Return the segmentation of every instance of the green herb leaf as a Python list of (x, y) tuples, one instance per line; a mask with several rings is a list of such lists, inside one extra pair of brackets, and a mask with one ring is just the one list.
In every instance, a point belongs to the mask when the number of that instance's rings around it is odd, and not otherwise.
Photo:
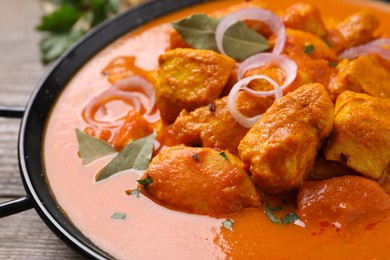
[(226, 161), (229, 161), (229, 159), (228, 155), (224, 152), (220, 152), (219, 154), (223, 157), (224, 157)]
[(267, 40), (263, 36), (252, 29), (248, 28), (246, 24), (242, 22), (237, 22), (228, 29), (225, 34), (223, 40), (224, 51), (225, 51), (227, 55), (237, 60), (243, 60), (250, 56), (264, 51), (270, 48)]
[(173, 28), (181, 35), (188, 45), (196, 49), (204, 49), (209, 50), (218, 51), (215, 40), (215, 31), (218, 24), (219, 20), (215, 18), (212, 18), (204, 14), (194, 14), (187, 18), (185, 18), (174, 23), (172, 23)]
[(199, 161), (199, 155), (200, 154), (196, 153), (191, 156), (194, 158), (198, 163)]
[(88, 164), (93, 161), (104, 156), (111, 154), (116, 152), (116, 151), (112, 146), (105, 142), (99, 139), (86, 134), (80, 130), (76, 128), (76, 134), (79, 146), (79, 153), (83, 164)]
[(35, 29), (48, 32), (44, 37), (40, 43), (42, 62), (47, 63), (57, 58), (68, 48), (90, 29), (119, 11), (119, 7), (122, 1), (120, 0), (45, 0), (56, 6), (55, 11), (48, 15), (43, 16), (40, 23)]
[(233, 229), (234, 220), (230, 219), (231, 220), (226, 220), (222, 222), (224, 228), (228, 229), (228, 230), (232, 231)]
[(269, 204), (267, 203), (264, 209), (264, 211), (265, 213), (272, 222), (278, 224), (282, 222), (273, 214), (273, 211)]
[(75, 8), (67, 4), (64, 4), (57, 9), (52, 13), (48, 15), (42, 17), (41, 22), (36, 28), (37, 30), (42, 31), (46, 31), (55, 32), (59, 33), (69, 31), (72, 27), (77, 21), (80, 17), (82, 13)]
[(124, 213), (119, 212), (115, 212), (111, 217), (113, 219), (124, 219), (126, 218), (126, 214)]
[(96, 180), (100, 181), (109, 177), (119, 172), (130, 169), (142, 170), (146, 170), (149, 166), (153, 150), (153, 143), (155, 139), (155, 133), (154, 133), (146, 137), (136, 140), (132, 142), (121, 151), (98, 175)]
[(141, 189), (134, 189), (132, 190), (126, 190), (126, 194), (130, 196), (130, 195), (134, 195), (138, 198), (140, 197)]
[(147, 178), (139, 180), (136, 181), (141, 185), (147, 190), (149, 185), (153, 184), (153, 180), (152, 180), (151, 176), (148, 176)]
[(288, 224), (294, 222), (299, 219), (298, 215), (297, 215), (294, 213), (290, 213), (288, 214), (281, 218), (281, 219), (284, 224)]
[(329, 61), (329, 65), (332, 67), (337, 67), (338, 63), (334, 61)]
[(72, 31), (68, 33), (54, 33), (46, 36), (41, 40), (40, 45), (41, 55), (42, 62), (46, 63), (51, 61), (57, 58), (85, 33), (84, 31), (80, 30), (75, 30), (77, 31)]
[(312, 44), (309, 44), (305, 46), (304, 51), (305, 53), (310, 55), (311, 54), (313, 53), (315, 48), (314, 47)]

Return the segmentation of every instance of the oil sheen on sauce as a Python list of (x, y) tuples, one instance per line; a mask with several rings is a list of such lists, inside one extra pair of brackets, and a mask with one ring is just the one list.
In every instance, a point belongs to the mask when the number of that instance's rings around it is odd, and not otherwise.
[[(143, 70), (154, 70), (157, 66), (157, 58), (168, 45), (168, 22), (183, 18), (192, 13), (210, 12), (242, 1), (217, 1), (206, 5), (199, 5), (154, 21), (123, 37), (112, 44), (89, 61), (70, 82), (59, 98), (48, 122), (44, 144), (44, 156), (47, 179), (59, 204), (75, 225), (95, 244), (114, 257), (120, 259), (222, 259), (226, 258), (245, 259), (251, 258), (296, 259), (308, 258), (335, 259), (367, 258), (390, 259), (390, 238), (390, 216), (382, 216), (380, 221), (373, 223), (362, 222), (348, 227), (340, 227), (323, 223), (317, 227), (305, 228), (294, 225), (278, 225), (271, 222), (261, 209), (246, 209), (228, 217), (234, 219), (232, 232), (222, 226), (223, 218), (219, 219), (173, 211), (156, 204), (144, 196), (138, 197), (125, 195), (126, 190), (136, 188), (136, 182), (141, 173), (134, 171), (124, 172), (98, 183), (95, 182), (95, 173), (113, 157), (104, 158), (83, 167), (77, 154), (78, 148), (75, 132), (76, 127), (82, 129), (87, 126), (81, 114), (89, 99), (108, 89), (110, 85), (100, 72), (114, 59), (121, 56), (136, 56), (135, 65)], [(371, 4), (366, 1), (342, 1), (330, 0), (323, 2), (312, 0), (301, 0), (319, 7), (325, 20), (330, 19), (340, 20), (357, 11), (367, 7), (375, 11), (381, 21), (380, 31), (390, 33), (390, 7), (380, 3)], [(267, 1), (267, 5), (273, 10), (284, 9), (295, 1)], [(111, 219), (114, 212), (126, 213), (126, 219)], [(115, 110), (120, 109), (120, 104), (116, 104)]]

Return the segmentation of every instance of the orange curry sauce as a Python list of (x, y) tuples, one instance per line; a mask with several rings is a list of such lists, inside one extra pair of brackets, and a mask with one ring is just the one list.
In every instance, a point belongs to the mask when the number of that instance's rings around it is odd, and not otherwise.
[[(116, 41), (89, 61), (70, 82), (59, 98), (48, 122), (44, 144), (44, 157), (48, 182), (59, 204), (72, 221), (91, 241), (114, 257), (121, 259), (216, 259), (226, 258), (245, 259), (253, 258), (290, 259), (306, 259), (310, 258), (337, 259), (390, 259), (390, 214), (377, 217), (375, 222), (357, 221), (347, 227), (342, 227), (329, 223), (322, 223), (317, 226), (301, 227), (293, 224), (281, 225), (272, 223), (263, 212), (264, 204), (259, 208), (247, 208), (227, 217), (235, 221), (231, 231), (223, 227), (222, 222), (226, 219), (189, 214), (168, 209), (155, 203), (143, 195), (139, 197), (126, 195), (124, 191), (136, 188), (138, 178), (143, 174), (135, 171), (127, 171), (100, 182), (95, 182), (95, 175), (113, 156), (103, 158), (84, 167), (78, 155), (78, 145), (75, 133), (76, 128), (83, 129), (88, 126), (82, 116), (82, 111), (91, 98), (109, 89), (111, 85), (101, 72), (116, 58), (124, 56), (132, 56), (136, 57), (134, 68), (135, 73), (142, 74), (157, 68), (157, 57), (164, 52), (169, 43), (168, 22), (184, 18), (192, 13), (211, 12), (242, 1), (217, 1), (211, 3), (190, 8), (164, 17), (142, 27)], [(380, 31), (390, 33), (390, 5), (365, 1), (342, 1), (330, 0), (324, 1), (300, 0), (318, 7), (325, 21), (340, 20), (355, 12), (364, 8), (371, 8), (381, 21)], [(120, 116), (120, 111), (128, 111), (124, 102), (114, 102), (108, 109), (107, 116), (114, 115)], [(297, 1), (267, 1), (271, 10), (282, 10)], [(114, 212), (123, 212), (128, 216), (124, 219), (111, 219)]]

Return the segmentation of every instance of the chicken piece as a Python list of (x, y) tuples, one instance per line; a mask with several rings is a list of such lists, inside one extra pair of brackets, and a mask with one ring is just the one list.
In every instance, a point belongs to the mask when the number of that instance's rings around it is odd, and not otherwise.
[(390, 159), (390, 100), (368, 96), (369, 95), (347, 91), (339, 95), (335, 106), (334, 123), (334, 127), (324, 151), (327, 160), (331, 160), (338, 161), (346, 165), (360, 174), (373, 179), (378, 180), (389, 163)]
[(340, 70), (336, 77), (334, 78), (329, 86), (329, 92), (332, 100), (335, 101), (338, 95), (347, 90), (349, 90), (354, 92), (365, 93), (372, 96), (386, 98), (390, 98), (390, 73), (381, 66), (373, 56), (361, 56), (349, 62), (344, 66)]
[(248, 129), (243, 127), (236, 122), (231, 115), (227, 107), (227, 97), (212, 102), (207, 106), (201, 107), (189, 113), (185, 110), (182, 111), (172, 127), (172, 133), (180, 143), (190, 146), (194, 146), (201, 145), (205, 147), (211, 147), (220, 150), (227, 150), (233, 154), (238, 154), (237, 148), (239, 143), (248, 131)]
[(155, 87), (156, 89), (156, 99), (160, 112), (162, 120), (166, 123), (173, 123), (183, 108), (190, 112), (191, 111), (201, 106), (207, 105), (213, 100), (217, 98), (228, 81), (232, 70), (235, 65), (235, 61), (228, 57), (209, 50), (201, 50), (177, 48), (162, 54), (159, 58), (160, 69)]
[(294, 81), (284, 92), (285, 93), (296, 89), (304, 84), (315, 83), (320, 83), (327, 87), (329, 86), (331, 76), (336, 69), (332, 66), (333, 62), (337, 60), (337, 56), (334, 50), (327, 45), (322, 39), (311, 33), (296, 30), (288, 29), (287, 32), (286, 44), (284, 50), (285, 55), (296, 62), (298, 67), (298, 71), (296, 79)]
[(325, 26), (322, 20), (319, 10), (315, 7), (308, 4), (299, 3), (293, 5), (288, 8), (282, 18), (283, 21), (286, 27), (312, 33), (322, 38), (323, 38), (327, 35), (327, 31)]
[(255, 207), (260, 205), (260, 196), (256, 190), (253, 183), (242, 166), (240, 160), (230, 153), (219, 152), (209, 148), (196, 148), (181, 146), (170, 147), (160, 152), (152, 161), (148, 169), (142, 179), (150, 177), (153, 182), (147, 189), (143, 188), (144, 193), (150, 195), (163, 205), (173, 209), (198, 214), (204, 214), (214, 216), (218, 216), (230, 213), (235, 212), (245, 207)]
[(330, 179), (319, 181), (312, 181), (304, 183), (298, 193), (297, 204), (298, 202), (298, 211), (297, 213), (302, 220), (307, 223), (338, 223), (338, 225), (345, 226), (360, 219), (369, 219), (372, 217), (378, 217), (378, 213), (386, 211), (390, 208), (390, 196), (384, 192), (380, 186), (375, 182), (366, 178), (357, 176), (346, 175), (341, 177), (335, 177)]
[(374, 31), (378, 28), (379, 24), (379, 19), (375, 15), (370, 12), (366, 11), (360, 11), (355, 14), (348, 17), (339, 24), (333, 29), (329, 30), (328, 39), (332, 46), (336, 51), (338, 53), (349, 48), (357, 45), (364, 44), (374, 39)]
[(256, 184), (262, 191), (272, 194), (284, 193), (300, 186), (309, 176), (315, 160), (316, 155), (320, 147), (322, 139), (326, 137), (331, 130), (333, 118), (333, 105), (324, 87), (320, 84), (313, 83), (301, 87), (278, 100), (271, 106), (255, 124), (240, 143), (238, 149), (244, 164), (250, 165), (250, 170)]
[(127, 115), (124, 123), (115, 136), (112, 143), (117, 150), (121, 150), (127, 146), (131, 142), (140, 138), (146, 137), (151, 134), (154, 130), (151, 124), (147, 120), (143, 118), (141, 114), (134, 110), (130, 110)]

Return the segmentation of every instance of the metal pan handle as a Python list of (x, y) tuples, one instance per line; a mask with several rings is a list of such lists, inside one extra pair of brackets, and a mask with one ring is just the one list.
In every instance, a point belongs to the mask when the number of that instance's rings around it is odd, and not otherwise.
[[(24, 211), (32, 208), (33, 206), (29, 197), (28, 196), (24, 196), (19, 198), (8, 201), (1, 203), (0, 204), (0, 218)], [(22, 107), (4, 106), (0, 106), (0, 117), (13, 118), (19, 118), (23, 117), (24, 112), (24, 108)]]

